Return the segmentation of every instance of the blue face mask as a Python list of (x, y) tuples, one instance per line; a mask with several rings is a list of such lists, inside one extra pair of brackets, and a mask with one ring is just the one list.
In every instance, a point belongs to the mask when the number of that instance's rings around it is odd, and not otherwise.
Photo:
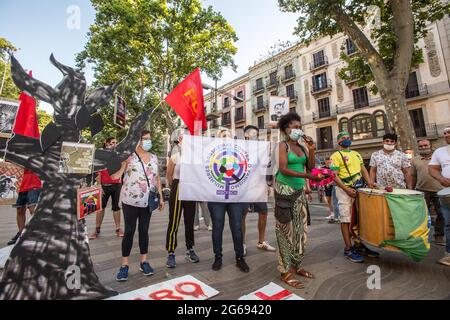
[(150, 140), (144, 140), (142, 143), (142, 148), (146, 151), (150, 151), (152, 148), (152, 141)]
[(343, 140), (340, 144), (342, 147), (347, 148), (351, 146), (352, 142), (350, 139), (347, 139)]

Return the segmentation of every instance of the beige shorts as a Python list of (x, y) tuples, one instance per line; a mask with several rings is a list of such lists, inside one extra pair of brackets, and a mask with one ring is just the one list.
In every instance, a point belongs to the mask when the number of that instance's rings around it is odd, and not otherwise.
[(336, 187), (336, 196), (338, 201), (338, 205), (340, 222), (343, 223), (350, 223), (351, 221), (352, 207), (355, 200), (355, 199), (347, 195), (347, 194), (344, 190), (337, 186)]

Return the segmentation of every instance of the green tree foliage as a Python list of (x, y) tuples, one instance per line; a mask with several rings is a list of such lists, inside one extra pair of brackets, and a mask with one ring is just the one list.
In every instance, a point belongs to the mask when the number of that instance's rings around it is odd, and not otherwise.
[(342, 53), (342, 58), (348, 62), (348, 67), (341, 70), (340, 75), (345, 81), (351, 78), (359, 78), (358, 85), (368, 85), (373, 92), (379, 92), (385, 103), (389, 123), (391, 128), (396, 128), (400, 136), (400, 142), (404, 149), (416, 146), (415, 136), (409, 121), (400, 126), (401, 121), (409, 117), (406, 106), (404, 94), (410, 70), (423, 60), (422, 53), (417, 47), (417, 41), (427, 34), (427, 24), (443, 18), (444, 14), (450, 13), (450, 5), (447, 1), (435, 0), (298, 0), (278, 0), (280, 8), (284, 11), (299, 12), (298, 24), (294, 32), (300, 37), (302, 42), (307, 43), (315, 39), (326, 36), (332, 36), (342, 32), (346, 34), (355, 44), (358, 49), (358, 53), (349, 57)]
[[(185, 76), (198, 67), (210, 77), (216, 79), (221, 77), (223, 67), (236, 68), (232, 58), (237, 50), (233, 43), (238, 40), (233, 29), (221, 14), (213, 11), (211, 7), (203, 8), (199, 0), (92, 0), (92, 4), (96, 11), (95, 23), (91, 26), (86, 47), (77, 57), (78, 66), (83, 67), (88, 63), (92, 64), (95, 71), (96, 84), (108, 84), (123, 80), (118, 92), (126, 99), (129, 120), (141, 111), (157, 105)], [(162, 136), (171, 132), (180, 124), (180, 120), (166, 103), (162, 103), (152, 115), (149, 127), (152, 131), (157, 148), (162, 148)], [(125, 135), (124, 130), (117, 130), (112, 123), (113, 113), (111, 107), (102, 114), (106, 125), (104, 132), (96, 139), (102, 139), (110, 135), (120, 138)]]
[(39, 128), (40, 134), (48, 124), (54, 120), (51, 119), (53, 119), (52, 115), (41, 109), (37, 109), (38, 126)]
[(0, 95), (1, 97), (13, 99), (17, 99), (19, 95), (19, 89), (17, 88), (12, 80), (10, 71), (9, 54), (13, 53), (18, 50), (6, 39), (0, 37), (0, 88), (2, 85), (3, 77), (4, 79), (3, 86)]

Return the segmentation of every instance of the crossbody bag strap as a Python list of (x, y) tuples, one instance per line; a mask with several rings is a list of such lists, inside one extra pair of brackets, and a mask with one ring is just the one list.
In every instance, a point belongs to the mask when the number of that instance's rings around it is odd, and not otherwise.
[(150, 192), (151, 187), (150, 189), (150, 183), (147, 176), (144, 164), (142, 160), (136, 152), (135, 153), (139, 160), (143, 169), (144, 173), (144, 175), (146, 179), (148, 186)]
[[(301, 144), (297, 142), (297, 144), (301, 149), (304, 154), (304, 155), (306, 158), (306, 163), (308, 163), (308, 156), (306, 150)], [(290, 147), (288, 142), (286, 141), (284, 141), (286, 145), (286, 150), (288, 154), (290, 151)]]
[(343, 161), (345, 167), (349, 175), (349, 178), (353, 177), (352, 176), (347, 165), (345, 161), (345, 159), (343, 155), (340, 151), (337, 152), (340, 154)]

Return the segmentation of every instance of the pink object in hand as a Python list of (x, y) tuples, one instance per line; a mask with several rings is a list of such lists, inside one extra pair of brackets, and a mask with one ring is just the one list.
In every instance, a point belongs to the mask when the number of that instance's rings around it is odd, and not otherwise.
[(311, 186), (314, 187), (319, 187), (326, 186), (334, 182), (334, 173), (331, 169), (325, 168), (315, 168), (311, 170), (311, 174), (314, 176), (318, 176), (320, 174), (323, 176), (327, 176), (327, 177), (319, 182), (313, 181), (314, 180), (309, 180)]

